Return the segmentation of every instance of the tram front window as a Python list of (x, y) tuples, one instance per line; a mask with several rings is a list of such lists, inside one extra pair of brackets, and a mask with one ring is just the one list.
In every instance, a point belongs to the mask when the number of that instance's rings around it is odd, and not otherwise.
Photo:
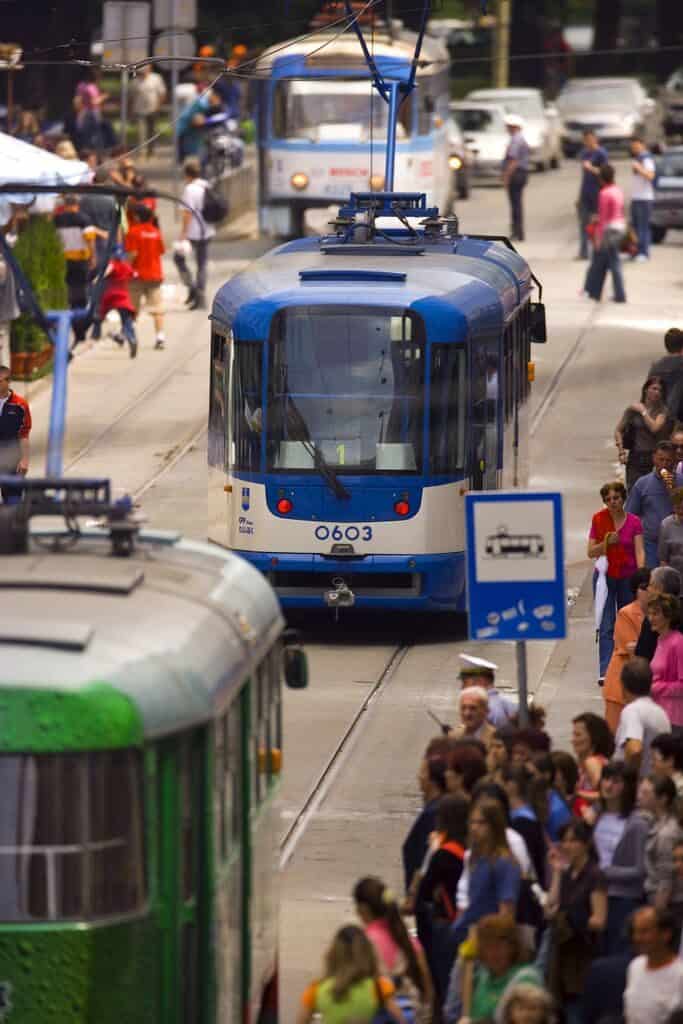
[(421, 322), (403, 311), (309, 307), (286, 310), (276, 321), (270, 346), (266, 427), (268, 471), (314, 471), (313, 445), (327, 463), (341, 473), (416, 473), (422, 470), (424, 367)]
[(0, 921), (46, 921), (70, 919), (89, 920), (133, 912), (143, 905), (146, 897), (142, 773), (141, 757), (134, 750), (93, 753), (0, 756), (0, 787), (3, 797), (0, 807)]
[[(376, 96), (372, 97), (367, 81), (357, 81), (326, 79), (306, 79), (276, 83), (273, 108), (273, 134), (275, 138), (307, 140), (312, 142), (325, 141), (367, 142), (371, 137), (382, 138), (387, 135), (388, 105)], [(405, 138), (410, 132), (410, 103), (402, 104), (397, 129), (398, 138)]]

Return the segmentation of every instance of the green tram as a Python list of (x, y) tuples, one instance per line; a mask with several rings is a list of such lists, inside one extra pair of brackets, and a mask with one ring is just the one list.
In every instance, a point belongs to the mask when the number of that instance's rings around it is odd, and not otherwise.
[(0, 762), (0, 1021), (21, 1024), (255, 1024), (277, 1020), (278, 818), (276, 808), (282, 739), (281, 682), (306, 686), (305, 659), (300, 647), (285, 645), (279, 604), (264, 576), (236, 555), (168, 533), (137, 532), (126, 517), (80, 532), (73, 529), (74, 512), (111, 509), (107, 482), (68, 482), (69, 493), (27, 482), (30, 507), (66, 511), (71, 528), (28, 530), (27, 515), (2, 506), (0, 518)]

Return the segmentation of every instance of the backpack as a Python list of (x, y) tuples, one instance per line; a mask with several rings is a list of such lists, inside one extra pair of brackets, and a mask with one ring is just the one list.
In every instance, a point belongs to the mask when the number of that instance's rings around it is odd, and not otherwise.
[(209, 224), (218, 224), (225, 220), (229, 212), (229, 205), (226, 199), (222, 195), (209, 185), (207, 185), (204, 191), (204, 195), (201, 213), (204, 220)]

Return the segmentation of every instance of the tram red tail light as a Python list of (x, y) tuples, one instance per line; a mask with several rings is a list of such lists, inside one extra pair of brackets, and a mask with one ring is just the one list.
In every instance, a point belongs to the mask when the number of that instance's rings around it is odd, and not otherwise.
[(278, 513), (282, 515), (286, 515), (290, 513), (293, 509), (293, 503), (287, 498), (280, 498), (277, 503), (277, 509)]
[(404, 500), (400, 500), (394, 503), (394, 511), (398, 516), (403, 517), (409, 515), (410, 511), (410, 506), (408, 501)]

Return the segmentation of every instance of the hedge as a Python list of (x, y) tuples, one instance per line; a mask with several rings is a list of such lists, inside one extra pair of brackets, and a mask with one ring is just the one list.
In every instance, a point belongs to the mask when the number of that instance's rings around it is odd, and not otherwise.
[[(43, 310), (68, 308), (68, 296), (66, 282), (66, 263), (61, 243), (53, 221), (44, 215), (37, 214), (29, 217), (21, 228), (14, 250), (18, 262), (31, 284), (39, 304)], [(11, 324), (11, 349), (15, 352), (35, 352), (43, 350), (48, 339), (29, 313), (22, 313), (20, 317)]]

